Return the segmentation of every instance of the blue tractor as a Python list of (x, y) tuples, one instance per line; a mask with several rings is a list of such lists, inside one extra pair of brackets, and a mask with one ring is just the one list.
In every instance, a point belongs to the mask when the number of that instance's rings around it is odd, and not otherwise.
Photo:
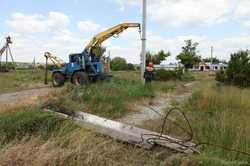
[[(45, 53), (46, 61), (46, 67), (48, 63), (49, 58), (58, 68), (52, 70), (52, 82), (55, 87), (63, 86), (66, 80), (70, 80), (73, 84), (78, 85), (84, 85), (89, 83), (90, 81), (103, 80), (110, 77), (109, 68), (109, 63), (102, 57), (96, 55), (95, 50), (98, 46), (99, 48), (103, 42), (109, 38), (115, 35), (119, 35), (121, 33), (125, 30), (131, 27), (137, 27), (140, 29), (140, 23), (123, 23), (108, 29), (100, 33), (93, 37), (93, 38), (85, 48), (83, 52), (78, 54), (73, 54), (69, 55), (69, 63), (65, 63), (57, 57), (52, 55), (48, 52)], [(46, 77), (47, 75), (47, 66), (46, 68)], [(47, 84), (47, 76), (45, 82)]]
[[(54, 87), (56, 87), (63, 86), (66, 80), (70, 80), (73, 84), (77, 85), (81, 85), (88, 84), (90, 80), (91, 81), (102, 80), (110, 77), (110, 74), (105, 70), (104, 65), (108, 65), (103, 60), (94, 56), (89, 56), (89, 55), (85, 50), (83, 53), (77, 54), (73, 54), (69, 55), (69, 63), (64, 63), (66, 64), (59, 63), (62, 65), (57, 65), (58, 67), (52, 70), (52, 82)], [(52, 55), (48, 52), (46, 52), (44, 57), (47, 57), (51, 59)]]

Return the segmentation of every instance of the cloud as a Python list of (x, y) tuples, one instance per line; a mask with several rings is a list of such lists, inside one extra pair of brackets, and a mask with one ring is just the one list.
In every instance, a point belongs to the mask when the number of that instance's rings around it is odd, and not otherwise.
[[(170, 51), (171, 53), (171, 57), (168, 57), (164, 63), (176, 62), (176, 56), (181, 52), (181, 47), (185, 44), (184, 40), (192, 39), (194, 43), (195, 42), (199, 43), (198, 49), (199, 53), (203, 58), (210, 57), (210, 49), (212, 45), (214, 48), (214, 56), (220, 59), (226, 60), (230, 60), (230, 54), (239, 50), (242, 49), (250, 48), (250, 44), (248, 45), (245, 43), (250, 43), (250, 34), (241, 34), (243, 35), (225, 37), (220, 39), (213, 39), (205, 35), (201, 36), (195, 35), (190, 35), (170, 37), (166, 37), (159, 35), (154, 34), (151, 30), (148, 34), (147, 45), (147, 50), (148, 50), (154, 53), (158, 52), (159, 50)], [(140, 63), (140, 58), (141, 44), (140, 39), (137, 34), (136, 30), (130, 29), (125, 32), (121, 35), (119, 39), (113, 40), (112, 39), (104, 43), (104, 46), (107, 46), (107, 49), (111, 51), (111, 57), (113, 58), (119, 56), (126, 58), (128, 62), (135, 63)]]
[(69, 17), (65, 14), (60, 12), (50, 12), (48, 18), (48, 20), (47, 21), (49, 26), (54, 28), (55, 27), (63, 27), (67, 26), (70, 22), (70, 21)]
[[(226, 0), (149, 0), (148, 3), (148, 13), (151, 19), (160, 23), (166, 26), (180, 26), (187, 25), (191, 26), (204, 25), (208, 25), (221, 23), (229, 19), (228, 15), (231, 11), (233, 7), (232, 1)], [(135, 5), (141, 6), (140, 1), (134, 0), (126, 1), (128, 0), (115, 0), (123, 9), (127, 6)]]
[(116, 3), (119, 4), (121, 12), (122, 11), (124, 11), (127, 5), (132, 6), (138, 5), (139, 4), (138, 1), (134, 0), (115, 0)]
[[(68, 55), (73, 52), (81, 52), (89, 39), (78, 38), (79, 34), (70, 31), (69, 27), (70, 20), (68, 16), (62, 13), (56, 12), (51, 12), (46, 15), (36, 14), (29, 15), (22, 13), (14, 13), (6, 23), (13, 31), (12, 35), (14, 40), (13, 47), (14, 56), (17, 61), (28, 61), (32, 62), (34, 56), (36, 56), (38, 61), (44, 62), (43, 52), (50, 51), (68, 62)], [(217, 24), (229, 19), (238, 19), (242, 21), (246, 27), (250, 27), (250, 23), (249, 19), (250, 15), (247, 10), (243, 9), (244, 4), (248, 9), (248, 0), (242, 0), (239, 1), (233, 0), (229, 2), (228, 0), (171, 0), (149, 0), (149, 15), (152, 20), (159, 22), (156, 26), (181, 26), (190, 25), (192, 26)], [(153, 31), (148, 31), (148, 35), (147, 46), (150, 51), (156, 52), (161, 49), (172, 52), (172, 56), (168, 58), (167, 62), (174, 61), (176, 56), (180, 51), (185, 39), (192, 39), (200, 44), (198, 49), (203, 57), (210, 56), (210, 46), (214, 45), (215, 55), (222, 59), (230, 59), (230, 53), (236, 51), (241, 48), (246, 48), (248, 43), (250, 43), (250, 34), (245, 34), (232, 36), (226, 33), (227, 36), (220, 39), (213, 39), (206, 35), (202, 36), (194, 35), (165, 37), (159, 30), (157, 36)], [(136, 63), (140, 63), (140, 56), (141, 46), (140, 37), (136, 29), (129, 29), (120, 35), (120, 39), (110, 39), (103, 44), (111, 51), (111, 57), (120, 56), (125, 57), (128, 62)], [(84, 20), (71, 25), (78, 27), (80, 31), (87, 32), (101, 31), (103, 27), (93, 21), (88, 20)], [(140, 0), (114, 0), (124, 6), (128, 5), (132, 6), (136, 5), (141, 6)], [(36, 32), (45, 32), (40, 34)], [(228, 17), (235, 16), (233, 18)]]
[(238, 0), (236, 4), (236, 6), (233, 13), (236, 18), (247, 17), (249, 18), (250, 14), (250, 9), (249, 11), (250, 5), (250, 1), (248, 0)]
[(82, 52), (84, 48), (82, 47), (86, 44), (86, 40), (81, 38), (76, 37), (72, 32), (67, 29), (62, 29), (64, 30), (59, 30), (56, 32), (50, 37), (49, 38), (45, 36), (39, 36), (39, 37), (33, 34), (28, 35), (24, 33), (9, 33), (13, 40), (13, 44), (11, 46), (15, 61), (20, 62), (32, 62), (34, 57), (36, 57), (36, 61), (39, 62), (45, 62), (44, 53), (48, 51), (59, 57), (65, 61), (66, 62), (68, 62), (68, 55), (72, 53), (78, 53)]
[(173, 0), (167, 0), (169, 1), (161, 0), (153, 0), (149, 5), (149, 14), (152, 19), (156, 21), (161, 22), (165, 25), (171, 25), (175, 26), (188, 25), (192, 26), (193, 25), (200, 25), (207, 24), (205, 25), (221, 23), (227, 19), (227, 15), (231, 8), (230, 2), (227, 0), (177, 0), (179, 1)]
[(245, 21), (243, 24), (244, 26), (250, 29), (250, 19), (249, 21)]
[(250, 28), (250, 19), (249, 21), (250, 15), (250, 9), (249, 11), (250, 5), (250, 1), (248, 0), (241, 0), (237, 2), (235, 6), (236, 6), (233, 13), (235, 19), (238, 20), (242, 21), (242, 23), (246, 28)]
[(66, 27), (70, 22), (69, 17), (66, 15), (62, 13), (58, 12), (50, 12), (48, 16), (46, 17), (43, 15), (39, 14), (35, 14), (29, 15), (22, 13), (13, 13), (11, 16), (10, 20), (6, 21), (7, 25), (15, 31), (17, 32), (24, 33), (34, 33), (47, 31), (51, 29), (60, 29)]
[[(66, 29), (56, 31), (53, 36), (49, 38), (43, 37), (39, 37), (39, 40), (37, 40), (37, 36), (33, 35), (28, 35), (17, 33), (9, 33), (13, 38), (14, 43), (11, 45), (14, 57), (16, 61), (25, 61), (32, 62), (34, 56), (37, 62), (44, 62), (45, 60), (43, 56), (44, 52), (49, 51), (68, 62), (68, 55), (71, 53), (77, 53), (83, 51), (84, 47), (89, 39), (83, 39), (79, 38), (73, 33), (67, 29)], [(210, 47), (214, 45), (214, 54), (217, 58), (222, 59), (228, 60), (230, 57), (230, 53), (234, 52), (240, 49), (250, 48), (246, 43), (250, 43), (250, 34), (244, 34), (237, 36), (226, 37), (221, 39), (212, 39), (205, 35), (203, 36), (191, 35), (185, 36), (167, 37), (156, 35), (152, 32), (149, 31), (148, 35), (147, 46), (148, 50), (153, 52), (157, 52), (162, 49), (165, 51), (170, 51), (172, 54), (172, 56), (167, 58), (166, 64), (167, 63), (176, 61), (176, 56), (181, 50), (181, 48), (184, 44), (184, 40), (191, 39), (195, 42), (199, 42), (200, 44), (198, 47), (199, 53), (204, 57), (210, 57)], [(140, 56), (141, 46), (140, 37), (136, 29), (129, 29), (120, 35), (119, 39), (111, 39), (104, 42), (103, 45), (106, 46), (108, 51), (111, 51), (111, 57), (113, 58), (119, 56), (126, 58), (128, 62), (140, 64)]]
[(92, 21), (88, 20), (89, 21), (79, 21), (77, 25), (79, 30), (82, 32), (88, 32), (97, 31), (101, 26), (98, 24)]

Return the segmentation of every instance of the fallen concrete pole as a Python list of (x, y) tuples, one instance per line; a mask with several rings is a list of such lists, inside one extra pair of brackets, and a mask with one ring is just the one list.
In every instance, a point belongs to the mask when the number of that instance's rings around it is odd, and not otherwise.
[[(160, 136), (160, 134), (158, 133), (143, 129), (129, 125), (118, 122), (100, 117), (90, 114), (81, 112), (74, 113), (74, 116), (68, 115), (62, 113), (54, 112), (55, 113), (62, 116), (66, 118), (69, 118), (73, 120), (80, 125), (86, 128), (94, 130), (97, 132), (107, 136), (109, 136), (115, 139), (116, 140), (124, 142), (148, 149), (152, 148), (155, 145), (157, 145), (168, 148), (175, 151), (188, 154), (191, 153), (199, 153), (196, 149), (194, 143), (190, 142), (182, 142), (181, 140), (165, 135)], [(44, 110), (47, 111), (52, 112), (54, 111), (48, 110)]]

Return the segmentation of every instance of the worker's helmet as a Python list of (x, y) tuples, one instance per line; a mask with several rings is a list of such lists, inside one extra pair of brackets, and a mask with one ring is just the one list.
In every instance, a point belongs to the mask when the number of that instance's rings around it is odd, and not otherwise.
[(153, 63), (151, 61), (148, 65), (149, 67), (153, 67)]

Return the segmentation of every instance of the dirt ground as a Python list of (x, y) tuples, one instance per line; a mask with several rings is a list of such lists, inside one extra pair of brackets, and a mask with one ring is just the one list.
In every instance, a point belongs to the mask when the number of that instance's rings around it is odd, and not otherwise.
[(45, 96), (56, 90), (48, 86), (45, 86), (43, 87), (32, 89), (24, 90), (16, 92), (0, 94), (0, 111), (5, 109), (22, 105), (26, 105), (31, 104), (35, 102), (41, 97)]
[(192, 94), (192, 90), (195, 83), (196, 82), (194, 82), (183, 85), (179, 85), (176, 89), (171, 92), (163, 94), (159, 94), (155, 97), (148, 101), (141, 103), (131, 103), (131, 108), (133, 108), (133, 112), (131, 112), (125, 116), (119, 119), (118, 120), (118, 121), (131, 125), (140, 125), (149, 120), (155, 120), (159, 119), (160, 116), (163, 116), (167, 109), (174, 107), (173, 104), (175, 102), (179, 102), (184, 101), (184, 100), (189, 98)]

